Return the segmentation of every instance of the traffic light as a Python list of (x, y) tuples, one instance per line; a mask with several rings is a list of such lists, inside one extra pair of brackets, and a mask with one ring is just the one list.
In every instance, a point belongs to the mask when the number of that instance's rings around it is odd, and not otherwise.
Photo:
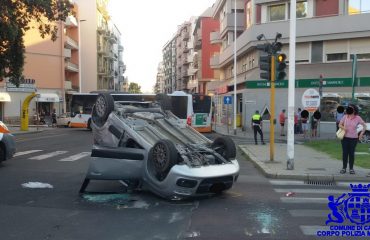
[(276, 56), (276, 81), (278, 81), (283, 80), (286, 76), (285, 69), (287, 65), (286, 64), (286, 55), (282, 53), (281, 53)]
[(271, 55), (261, 55), (259, 59), (259, 66), (261, 71), (260, 76), (260, 78), (265, 79), (271, 81), (271, 74), (270, 76), (271, 70)]

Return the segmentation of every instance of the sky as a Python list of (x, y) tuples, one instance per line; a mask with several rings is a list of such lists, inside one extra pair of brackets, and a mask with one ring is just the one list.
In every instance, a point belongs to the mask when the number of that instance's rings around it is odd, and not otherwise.
[(123, 56), (123, 60), (126, 66), (126, 71), (123, 76), (128, 77), (129, 82), (135, 82), (139, 84), (143, 92), (151, 92), (155, 83), (158, 65), (162, 60), (162, 48), (173, 36), (177, 30), (177, 26), (188, 20), (193, 16), (199, 16), (209, 7), (211, 7), (217, 0), (110, 0), (108, 8), (113, 21), (115, 23), (122, 35), (121, 42), (124, 48)]

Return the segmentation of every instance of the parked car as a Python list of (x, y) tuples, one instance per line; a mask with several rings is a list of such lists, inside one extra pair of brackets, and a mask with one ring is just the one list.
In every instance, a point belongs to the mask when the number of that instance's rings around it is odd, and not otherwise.
[(57, 126), (59, 127), (63, 126), (64, 127), (69, 127), (69, 126), (71, 119), (71, 114), (69, 112), (61, 114), (57, 118)]
[(0, 163), (9, 159), (12, 158), (16, 151), (14, 137), (10, 132), (5, 124), (1, 121), (0, 122)]
[(169, 111), (164, 111), (159, 107), (142, 108), (125, 105), (114, 101), (110, 94), (100, 94), (97, 99), (92, 112), (92, 125), (94, 142), (90, 164), (85, 180), (79, 192), (84, 192), (91, 179), (98, 180), (122, 180), (130, 187), (143, 186), (159, 196), (169, 199), (182, 199), (197, 196), (216, 194), (231, 188), (239, 174), (239, 165), (236, 159), (236, 148), (234, 142), (228, 137), (218, 137), (213, 142), (185, 123)]
[[(363, 143), (370, 143), (370, 123), (366, 123), (366, 129), (362, 139), (360, 139), (360, 142)], [(357, 127), (357, 131), (359, 135), (360, 133), (363, 129), (363, 127), (364, 126), (360, 125)]]

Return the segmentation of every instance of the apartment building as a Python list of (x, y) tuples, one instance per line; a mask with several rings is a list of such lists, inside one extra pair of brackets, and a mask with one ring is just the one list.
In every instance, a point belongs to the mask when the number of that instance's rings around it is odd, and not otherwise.
[(198, 17), (193, 33), (194, 39), (193, 43), (196, 54), (194, 58), (193, 66), (197, 71), (196, 78), (198, 85), (197, 92), (203, 94), (207, 94), (207, 89), (209, 88), (213, 89), (218, 86), (219, 74), (218, 69), (212, 69), (211, 65), (214, 58), (218, 58), (220, 50), (220, 38), (218, 33), (220, 29), (220, 24), (218, 20), (212, 19), (214, 8), (208, 8), (205, 12)]
[(190, 42), (191, 23), (190, 21), (186, 21), (178, 27), (178, 29), (176, 41), (176, 47), (177, 59), (176, 63), (177, 68), (176, 83), (176, 90), (178, 90), (189, 91), (188, 87), (188, 83), (190, 78), (188, 70), (189, 70), (189, 63), (188, 59), (189, 53), (192, 48), (192, 42)]
[[(44, 113), (47, 120), (54, 109), (58, 114), (66, 111), (68, 99), (71, 93), (79, 91), (79, 25), (77, 19), (73, 16), (69, 16), (65, 22), (57, 22), (58, 32), (56, 41), (52, 41), (50, 35), (44, 38), (40, 37), (36, 22), (30, 22), (30, 30), (26, 31), (24, 36), (25, 52), (25, 62), (23, 72), (25, 79), (18, 88), (7, 81), (0, 84), (0, 119), (8, 123), (19, 123), (20, 119), (20, 111), (22, 104), (26, 97), (36, 92), (38, 97), (33, 98), (29, 106), (30, 123), (32, 124), (36, 113)], [(77, 18), (79, 13), (79, 7), (74, 3), (74, 11)]]
[(157, 70), (156, 83), (154, 87), (154, 93), (164, 93), (165, 91), (165, 76), (163, 62), (160, 62), (158, 65)]
[(176, 34), (172, 39), (165, 44), (162, 50), (163, 59), (162, 64), (163, 62), (164, 80), (164, 92), (162, 93), (171, 93), (175, 91), (176, 91), (176, 85), (177, 67), (177, 63), (176, 42)]
[[(314, 88), (318, 89), (321, 75), (323, 79), (323, 94), (322, 105), (326, 112), (322, 112), (325, 117), (323, 121), (333, 122), (333, 112), (342, 99), (351, 96), (352, 87), (352, 69), (351, 54), (357, 54), (358, 64), (356, 95), (365, 101), (369, 101), (370, 97), (369, 87), (370, 83), (370, 30), (367, 24), (370, 20), (370, 6), (368, 1), (338, 0), (304, 0), (297, 2), (296, 75), (296, 92), (295, 101), (297, 107), (301, 107), (301, 98), (304, 91), (309, 88)], [(260, 52), (256, 50), (256, 45), (261, 43), (256, 39), (259, 34), (263, 33), (268, 41), (273, 41), (277, 32), (282, 34), (283, 52), (289, 56), (289, 23), (290, 1), (262, 0), (246, 0), (237, 2), (237, 10), (234, 9), (234, 0), (221, 0), (216, 3), (216, 7), (212, 18), (220, 20), (220, 38), (222, 42), (219, 57), (211, 59), (212, 67), (220, 70), (220, 85), (214, 89), (207, 89), (208, 93), (216, 93), (220, 97), (233, 94), (234, 80), (233, 76), (234, 62), (234, 44), (233, 33), (235, 12), (237, 16), (237, 29), (236, 50), (237, 64), (236, 68), (237, 76), (236, 81), (237, 85), (238, 113), (243, 117), (242, 124), (248, 126), (250, 117), (255, 110), (259, 110), (263, 113), (269, 114), (270, 94), (270, 83), (259, 78), (260, 73), (258, 60)], [(288, 80), (284, 80), (277, 83), (276, 104), (277, 113), (282, 109), (286, 109), (288, 101), (287, 94)], [(222, 119), (222, 108), (220, 108), (218, 119)]]
[(98, 0), (94, 1), (77, 0), (80, 10), (80, 26), (81, 40), (81, 67), (82, 71), (81, 78), (81, 92), (88, 92), (100, 90), (108, 90), (112, 91), (119, 87), (119, 80), (124, 81), (123, 75), (122, 75), (125, 70), (125, 66), (119, 56), (122, 56), (123, 47), (120, 43), (121, 34), (110, 18), (107, 8), (109, 0)]

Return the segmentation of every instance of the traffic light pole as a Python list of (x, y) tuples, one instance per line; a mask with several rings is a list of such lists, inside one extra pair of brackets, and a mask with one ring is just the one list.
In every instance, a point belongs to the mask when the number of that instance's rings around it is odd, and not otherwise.
[(274, 143), (275, 129), (274, 125), (275, 125), (275, 81), (275, 57), (273, 54), (271, 57), (271, 87), (270, 106), (270, 161), (274, 161)]

